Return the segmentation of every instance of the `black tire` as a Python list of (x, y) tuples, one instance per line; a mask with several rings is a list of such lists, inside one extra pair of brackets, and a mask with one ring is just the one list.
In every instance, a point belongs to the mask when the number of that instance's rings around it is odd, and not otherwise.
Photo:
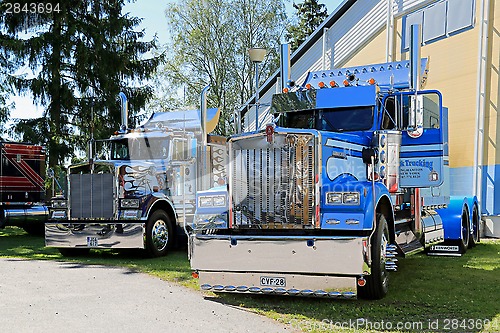
[(84, 256), (89, 254), (90, 250), (89, 248), (58, 248), (58, 249), (62, 256), (67, 257), (75, 257)]
[(479, 211), (477, 205), (474, 205), (472, 215), (472, 228), (468, 245), (469, 248), (475, 247), (480, 241), (480, 220)]
[(162, 210), (157, 210), (149, 217), (146, 228), (146, 251), (149, 257), (160, 257), (166, 255), (169, 250), (171, 249), (173, 241), (173, 229), (171, 220), (167, 213)]
[(358, 286), (358, 297), (365, 299), (381, 299), (387, 294), (388, 288), (388, 272), (385, 267), (386, 260), (385, 251), (390, 239), (389, 234), (389, 230), (387, 222), (385, 218), (382, 214), (377, 214), (377, 224), (376, 229), (370, 241), (371, 245), (371, 260), (372, 258), (371, 274), (365, 277), (366, 281), (365, 286), (361, 287)]
[(23, 225), (22, 228), (29, 234), (35, 236), (44, 236), (45, 230), (45, 225), (42, 223), (34, 223), (36, 224)]
[(468, 211), (466, 207), (464, 207), (461, 217), (461, 238), (459, 241), (460, 252), (463, 254), (466, 253), (467, 249), (469, 245), (470, 236), (469, 215)]

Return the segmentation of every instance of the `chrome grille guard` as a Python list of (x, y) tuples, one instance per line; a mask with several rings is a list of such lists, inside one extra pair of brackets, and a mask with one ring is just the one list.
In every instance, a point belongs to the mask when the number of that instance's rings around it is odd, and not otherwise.
[(318, 172), (317, 136), (312, 133), (288, 131), (284, 132), (273, 132), (271, 139), (269, 134), (264, 133), (235, 137), (229, 141), (230, 167), (229, 166), (231, 208), (232, 212), (232, 228), (282, 229), (287, 228), (314, 228), (315, 214), (317, 204), (315, 200), (319, 188), (316, 181)]

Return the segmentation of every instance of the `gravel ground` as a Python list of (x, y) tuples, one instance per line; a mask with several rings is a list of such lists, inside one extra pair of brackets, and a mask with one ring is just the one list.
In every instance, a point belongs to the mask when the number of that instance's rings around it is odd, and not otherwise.
[(206, 298), (199, 292), (176, 285), (142, 273), (137, 273), (127, 269), (59, 262), (0, 258), (0, 332), (121, 332), (185, 332), (189, 331), (218, 333), (227, 332), (297, 332), (290, 326), (282, 325), (270, 319), (239, 308), (218, 303)]

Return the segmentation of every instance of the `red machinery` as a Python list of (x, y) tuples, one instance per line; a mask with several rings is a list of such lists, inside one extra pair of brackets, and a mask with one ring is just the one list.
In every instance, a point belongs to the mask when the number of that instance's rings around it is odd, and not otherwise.
[(44, 203), (45, 191), (44, 185), (45, 165), (45, 151), (43, 147), (31, 144), (24, 143), (0, 142), (0, 228), (10, 225), (24, 228), (27, 232), (40, 234), (43, 233), (44, 225), (48, 215), (48, 210)]

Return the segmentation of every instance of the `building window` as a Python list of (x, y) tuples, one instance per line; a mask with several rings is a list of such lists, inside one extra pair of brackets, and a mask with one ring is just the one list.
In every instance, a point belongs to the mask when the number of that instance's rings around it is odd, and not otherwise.
[(410, 42), (410, 31), (411, 25), (418, 24), (422, 25), (422, 46), (464, 31), (474, 27), (475, 0), (444, 0), (433, 4), (403, 17), (403, 52), (408, 51)]

